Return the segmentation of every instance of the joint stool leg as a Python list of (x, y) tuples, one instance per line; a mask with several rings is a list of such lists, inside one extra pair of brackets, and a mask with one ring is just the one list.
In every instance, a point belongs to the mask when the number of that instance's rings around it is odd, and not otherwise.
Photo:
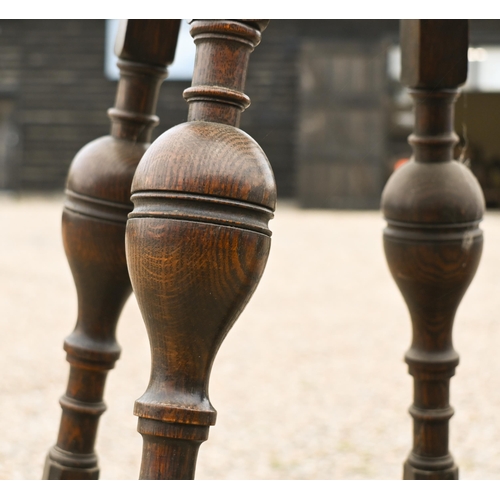
[(84, 147), (73, 160), (68, 177), (62, 224), (64, 246), (74, 279), (78, 296), (78, 317), (75, 329), (64, 344), (70, 366), (70, 374), (66, 393), (61, 399), (62, 415), (57, 443), (48, 453), (43, 479), (98, 479), (99, 469), (94, 448), (99, 418), (106, 408), (103, 398), (106, 375), (120, 355), (120, 348), (115, 339), (116, 326), (122, 309), (131, 292), (125, 253), (125, 230), (128, 213), (132, 210), (130, 191), (133, 176), (138, 163), (149, 145), (152, 129), (158, 122), (155, 112), (160, 85), (166, 76), (166, 66), (172, 62), (175, 51), (180, 22), (176, 20), (130, 20), (122, 24), (117, 45), (118, 65), (121, 70), (115, 105), (108, 113), (112, 122), (111, 135), (95, 140)]
[(484, 213), (484, 199), (478, 183), (468, 168), (453, 159), (453, 148), (458, 139), (453, 130), (454, 103), (458, 94), (457, 88), (465, 82), (467, 73), (468, 27), (466, 20), (408, 20), (401, 23), (402, 61), (402, 81), (408, 86), (415, 103), (415, 130), (408, 140), (414, 149), (412, 159), (392, 175), (382, 195), (382, 207), (387, 224), (384, 234), (384, 247), (390, 270), (409, 308), (413, 330), (412, 344), (405, 357), (414, 380), (414, 402), (409, 411), (413, 419), (413, 449), (404, 466), (404, 479), (458, 479), (458, 469), (449, 451), (449, 420), (454, 413), (449, 401), (450, 378), (454, 375), (459, 359), (452, 342), (452, 329), (456, 311), (479, 265), (483, 242), (482, 230), (478, 227)]
[(274, 178), (267, 159), (255, 141), (237, 128), (241, 112), (249, 105), (249, 99), (243, 92), (250, 52), (259, 42), (266, 23), (256, 20), (197, 20), (192, 23), (191, 33), (198, 48), (192, 86), (183, 93), (189, 104), (188, 122), (169, 130), (155, 141), (141, 161), (133, 181), (132, 194), (134, 209), (129, 218), (126, 237), (127, 260), (134, 290), (148, 331), (152, 356), (151, 378), (146, 393), (135, 403), (135, 414), (139, 417), (138, 428), (144, 440), (140, 479), (194, 479), (197, 452), (200, 444), (207, 439), (209, 426), (215, 423), (216, 413), (209, 400), (208, 386), (211, 367), (220, 345), (252, 295), (264, 270), (270, 246), (269, 220), (273, 215), (276, 198)]

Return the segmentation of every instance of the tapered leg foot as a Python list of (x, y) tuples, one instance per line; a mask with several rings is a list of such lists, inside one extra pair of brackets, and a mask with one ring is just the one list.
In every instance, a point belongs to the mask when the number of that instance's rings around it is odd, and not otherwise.
[(47, 480), (95, 480), (99, 479), (99, 468), (97, 464), (97, 457), (94, 453), (90, 454), (81, 454), (67, 453), (57, 447), (53, 447), (48, 454), (46, 460), (42, 479)]
[(421, 470), (414, 467), (407, 462), (405, 462), (404, 466), (404, 470), (403, 479), (406, 480), (459, 480), (458, 467), (456, 466), (442, 470), (431, 471)]

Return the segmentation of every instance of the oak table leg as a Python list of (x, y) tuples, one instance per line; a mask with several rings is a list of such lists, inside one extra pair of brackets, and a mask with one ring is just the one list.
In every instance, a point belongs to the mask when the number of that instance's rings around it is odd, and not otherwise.
[(120, 26), (116, 48), (119, 57), (120, 79), (117, 91), (115, 107), (108, 112), (112, 122), (111, 135), (93, 141), (79, 151), (72, 163), (68, 178), (62, 224), (64, 246), (74, 279), (78, 296), (78, 316), (75, 331), (65, 340), (64, 347), (71, 368), (66, 394), (61, 398), (62, 415), (57, 443), (48, 453), (43, 479), (98, 479), (99, 471), (94, 446), (99, 418), (106, 408), (103, 399), (104, 386), (108, 371), (113, 367), (120, 354), (120, 349), (115, 338), (116, 325), (123, 307), (131, 291), (125, 255), (125, 228), (128, 214), (132, 209), (130, 194), (132, 178), (139, 161), (149, 145), (152, 129), (158, 122), (155, 112), (160, 85), (166, 76), (166, 66), (172, 62), (175, 52), (180, 20), (129, 20)]
[(266, 156), (254, 140), (238, 129), (240, 114), (249, 104), (249, 98), (243, 93), (249, 56), (267, 23), (257, 20), (195, 20), (190, 31), (198, 48), (192, 86), (183, 93), (189, 104), (188, 122), (166, 132), (154, 142), (139, 164), (132, 186), (134, 209), (129, 218), (126, 234), (127, 261), (134, 290), (148, 331), (152, 356), (151, 378), (146, 393), (135, 403), (135, 414), (139, 417), (138, 430), (143, 436), (143, 450), (140, 479), (193, 479), (199, 445), (207, 439), (209, 426), (215, 423), (216, 413), (209, 400), (208, 389), (210, 371), (219, 346), (255, 290), (265, 267), (270, 246), (270, 232), (267, 225), (274, 212), (276, 197), (274, 178)]
[(449, 421), (454, 411), (449, 404), (449, 385), (459, 359), (452, 343), (452, 328), (455, 314), (461, 300), (474, 276), (480, 260), (483, 242), (482, 230), (478, 227), (484, 213), (484, 199), (477, 180), (464, 165), (453, 160), (453, 147), (458, 141), (453, 129), (454, 103), (458, 94), (457, 87), (465, 82), (467, 73), (468, 25), (466, 20), (406, 20), (401, 22), (402, 66), (402, 81), (408, 86), (415, 103), (415, 130), (408, 140), (413, 148), (413, 155), (409, 162), (395, 172), (387, 184), (382, 197), (382, 207), (387, 226), (384, 232), (384, 246), (390, 270), (409, 308), (413, 330), (413, 340), (405, 358), (414, 381), (414, 402), (409, 411), (414, 420), (413, 449), (404, 466), (404, 479), (458, 479), (458, 469), (448, 449)]

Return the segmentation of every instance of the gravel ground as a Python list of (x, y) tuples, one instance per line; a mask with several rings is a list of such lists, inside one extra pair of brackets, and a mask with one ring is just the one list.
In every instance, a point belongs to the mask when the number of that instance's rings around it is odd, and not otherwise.
[[(219, 418), (199, 452), (197, 479), (400, 479), (402, 464), (411, 447), (411, 420), (406, 410), (411, 402), (412, 380), (402, 359), (411, 339), (408, 312), (387, 269), (380, 240), (383, 223), (379, 212), (304, 211), (282, 202), (271, 225), (274, 233), (270, 259), (259, 288), (223, 344), (213, 367), (210, 396)], [(0, 350), (1, 354), (0, 479), (40, 479), (46, 452), (55, 441), (60, 418), (59, 397), (65, 390), (68, 369), (61, 343), (72, 329), (76, 315), (76, 296), (60, 239), (61, 196), (32, 196), (16, 197), (0, 196), (1, 239), (0, 244)], [(488, 212), (484, 222), (486, 244), (480, 268), (457, 314), (454, 340), (462, 360), (452, 381), (452, 404), (457, 412), (451, 421), (450, 448), (460, 468), (461, 479), (496, 479), (500, 477), (500, 363), (500, 298), (500, 213)], [(103, 479), (136, 479), (139, 471), (141, 440), (132, 411), (134, 400), (144, 392), (149, 378), (149, 350), (146, 333), (134, 298), (129, 299), (118, 327), (118, 338), (124, 352), (109, 378), (105, 397), (109, 410), (102, 416), (97, 445)]]

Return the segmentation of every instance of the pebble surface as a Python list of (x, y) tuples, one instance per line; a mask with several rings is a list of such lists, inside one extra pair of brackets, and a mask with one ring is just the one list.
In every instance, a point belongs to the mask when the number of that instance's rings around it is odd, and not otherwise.
[[(384, 223), (379, 212), (301, 210), (282, 201), (271, 224), (273, 239), (268, 265), (257, 291), (222, 345), (211, 373), (210, 398), (219, 415), (207, 441), (200, 448), (196, 479), (401, 479), (403, 463), (411, 448), (411, 419), (407, 412), (412, 399), (412, 381), (402, 357), (410, 342), (410, 323), (407, 310), (385, 262), (381, 234)], [(65, 389), (69, 369), (62, 348), (64, 337), (71, 332), (76, 316), (76, 294), (59, 235), (63, 196), (0, 196), (0, 353), (0, 479), (40, 479), (47, 450), (56, 442), (61, 410), (57, 402)], [(461, 360), (451, 384), (451, 401), (456, 413), (451, 422), (450, 449), (460, 469), (460, 479), (500, 479), (500, 362), (500, 213), (488, 212), (482, 225), (485, 232), (485, 246), (479, 270), (459, 308), (455, 322), (454, 343)], [(101, 418), (96, 448), (100, 461), (101, 479), (137, 479), (142, 445), (132, 411), (134, 402), (145, 390), (149, 377), (149, 347), (140, 312), (133, 296), (127, 303), (116, 334), (124, 352), (109, 376), (105, 394), (108, 410)]]

